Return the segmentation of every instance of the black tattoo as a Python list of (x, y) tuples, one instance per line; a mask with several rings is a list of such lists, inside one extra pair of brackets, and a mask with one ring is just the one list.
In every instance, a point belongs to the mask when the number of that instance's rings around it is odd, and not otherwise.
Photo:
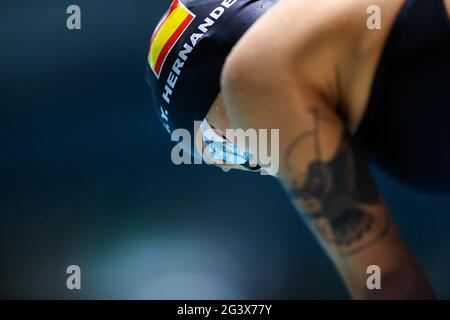
[[(382, 202), (363, 154), (347, 132), (343, 133), (334, 156), (328, 162), (322, 159), (320, 139), (319, 113), (317, 109), (313, 109), (314, 125), (313, 129), (298, 136), (289, 146), (285, 156), (288, 173), (291, 178), (291, 196), (299, 201), (307, 219), (312, 224), (326, 242), (334, 244), (342, 254), (353, 254), (363, 249), (384, 235), (387, 229), (387, 217), (382, 217), (384, 225), (376, 236), (365, 239), (365, 234), (373, 229), (376, 222), (375, 216), (363, 209), (362, 205), (376, 205)], [(313, 143), (315, 156), (309, 163), (305, 172), (297, 172), (296, 166), (292, 162), (301, 150), (305, 143)]]

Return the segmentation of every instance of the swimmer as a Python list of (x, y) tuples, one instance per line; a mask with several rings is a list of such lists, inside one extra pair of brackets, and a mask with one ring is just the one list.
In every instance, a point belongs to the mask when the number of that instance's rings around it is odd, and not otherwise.
[[(258, 161), (258, 150), (223, 149), (217, 158), (215, 150), (207, 147), (220, 140), (227, 141), (226, 129), (279, 129), (279, 171), (277, 177), (299, 212), (318, 239), (338, 270), (354, 299), (432, 299), (436, 297), (426, 276), (402, 239), (370, 172), (369, 163), (373, 163), (404, 185), (423, 192), (450, 194), (450, 55), (450, 0), (216, 0), (175, 0), (154, 31), (149, 52), (148, 75), (157, 112), (165, 128), (170, 132), (178, 128), (191, 128), (195, 120), (203, 121), (198, 133), (202, 135), (206, 152), (193, 150), (209, 160), (226, 160), (232, 153), (242, 161), (225, 161), (219, 164), (225, 171), (231, 168), (258, 171), (265, 166)], [(368, 290), (366, 268), (375, 264), (381, 268), (382, 290)], [(381, 28), (368, 28), (368, 8), (380, 8)], [(212, 130), (217, 137), (205, 136)]]

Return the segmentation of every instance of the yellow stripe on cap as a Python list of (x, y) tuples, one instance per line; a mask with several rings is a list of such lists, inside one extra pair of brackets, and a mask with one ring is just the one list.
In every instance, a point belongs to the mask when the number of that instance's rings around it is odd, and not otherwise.
[(170, 9), (158, 26), (153, 36), (148, 57), (149, 63), (154, 73), (159, 77), (163, 64), (173, 46), (186, 29), (195, 16), (183, 5), (177, 0), (175, 0), (172, 4)]

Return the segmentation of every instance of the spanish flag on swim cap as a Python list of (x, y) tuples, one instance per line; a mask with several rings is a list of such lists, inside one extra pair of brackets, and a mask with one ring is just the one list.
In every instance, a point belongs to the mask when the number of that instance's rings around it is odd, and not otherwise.
[(159, 79), (162, 66), (165, 60), (176, 42), (186, 30), (195, 17), (193, 13), (178, 0), (174, 0), (168, 12), (163, 17), (155, 30), (151, 40), (148, 61), (152, 70)]
[(228, 54), (236, 43), (252, 24), (274, 4), (277, 0), (174, 0), (156, 27), (151, 38), (148, 56), (147, 74), (152, 93), (154, 106), (162, 123), (169, 133), (178, 128), (182, 128), (192, 131), (195, 121), (203, 120), (220, 91), (220, 76), (223, 65)]

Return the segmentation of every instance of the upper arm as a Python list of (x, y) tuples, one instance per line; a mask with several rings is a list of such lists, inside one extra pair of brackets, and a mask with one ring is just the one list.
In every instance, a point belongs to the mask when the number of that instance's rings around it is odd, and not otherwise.
[(363, 154), (354, 142), (345, 125), (334, 109), (338, 89), (336, 67), (343, 52), (342, 36), (336, 36), (336, 30), (331, 28), (336, 22), (331, 18), (318, 21), (325, 1), (306, 1), (280, 1), (244, 35), (228, 58), (223, 71), (222, 84), (224, 102), (235, 127), (262, 129), (279, 129), (279, 147), (280, 179), (297, 207), (308, 220), (332, 254), (336, 253), (351, 254), (381, 237), (387, 230), (387, 215), (384, 204), (378, 192)]
[[(362, 151), (334, 111), (330, 108), (311, 105), (302, 110), (301, 121), (303, 125), (288, 131), (283, 130), (283, 138), (284, 142), (280, 143), (280, 178), (295, 205), (306, 219), (331, 254), (345, 256), (354, 254), (367, 248), (386, 235), (389, 226), (387, 211), (381, 196), (378, 191), (366, 160)], [(296, 122), (295, 117), (285, 121)], [(293, 122), (292, 128), (296, 127)]]
[(320, 66), (325, 69), (304, 68), (300, 76), (293, 66), (295, 54), (282, 39), (276, 43), (288, 50), (274, 53), (271, 43), (262, 41), (261, 34), (270, 35), (277, 23), (271, 20), (288, 8), (281, 8), (281, 2), (278, 11), (271, 11), (257, 23), (257, 27), (247, 33), (232, 53), (225, 66), (222, 79), (222, 92), (226, 108), (235, 128), (252, 129), (279, 129), (279, 178), (296, 208), (314, 232), (332, 258), (354, 293), (361, 297), (365, 291), (366, 268), (372, 264), (379, 265), (386, 274), (392, 274), (405, 267), (417, 270), (414, 260), (399, 235), (389, 216), (387, 208), (377, 188), (364, 155), (335, 109), (325, 89), (331, 86), (326, 82), (336, 78), (332, 71), (333, 60), (327, 60), (323, 51), (329, 47), (319, 42), (305, 42), (299, 50), (299, 56), (305, 66), (313, 65), (316, 57), (324, 57)]
[[(434, 294), (424, 274), (403, 241), (375, 184), (364, 153), (332, 109), (317, 107), (306, 108), (302, 117), (310, 121), (308, 128), (303, 127), (293, 131), (285, 132), (283, 146), (280, 150), (280, 178), (293, 203), (331, 257), (355, 298), (433, 298)], [(367, 289), (366, 282), (368, 277), (367, 268), (372, 265), (380, 267), (383, 291), (372, 291)]]

